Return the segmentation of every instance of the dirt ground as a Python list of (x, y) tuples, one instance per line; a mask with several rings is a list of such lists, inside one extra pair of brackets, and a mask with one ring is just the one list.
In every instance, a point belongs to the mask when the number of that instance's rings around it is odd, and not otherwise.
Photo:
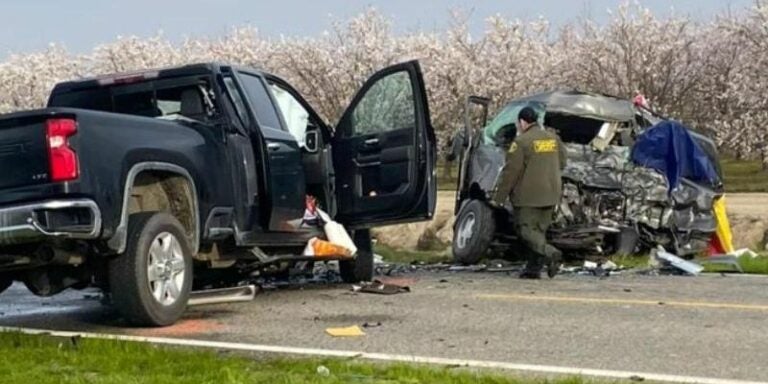
[[(439, 191), (435, 218), (430, 222), (392, 226), (376, 229), (374, 232), (379, 242), (401, 249), (414, 250), (419, 248), (419, 242), (429, 243), (431, 239), (437, 239), (444, 243), (450, 243), (452, 239), (453, 213), (455, 201), (455, 193), (451, 191)], [(768, 193), (736, 193), (726, 195), (727, 211), (733, 228), (734, 238), (734, 244), (736, 248), (755, 248), (756, 244), (764, 240), (765, 233), (768, 229)]]

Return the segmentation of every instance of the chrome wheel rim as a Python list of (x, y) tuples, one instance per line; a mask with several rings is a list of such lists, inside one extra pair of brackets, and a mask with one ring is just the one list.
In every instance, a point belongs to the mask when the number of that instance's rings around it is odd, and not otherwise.
[(457, 245), (461, 248), (465, 248), (468, 243), (472, 237), (474, 232), (474, 228), (476, 221), (475, 215), (472, 211), (465, 216), (459, 228), (457, 235)]
[(178, 301), (181, 294), (185, 278), (187, 272), (181, 245), (178, 239), (172, 233), (164, 232), (156, 236), (151, 243), (147, 260), (147, 267), (148, 287), (154, 299), (159, 303), (165, 306), (169, 306), (174, 304)]

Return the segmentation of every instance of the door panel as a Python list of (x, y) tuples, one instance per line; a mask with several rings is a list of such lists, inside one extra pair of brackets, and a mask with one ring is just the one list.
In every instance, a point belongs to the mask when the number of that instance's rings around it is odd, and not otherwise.
[(269, 217), (269, 229), (275, 231), (293, 231), (297, 230), (304, 213), (305, 203), (305, 185), (301, 151), (297, 141), (289, 132), (266, 127), (261, 130), (266, 142), (266, 150), (269, 167), (269, 191), (271, 206), (271, 211)]
[(334, 167), (336, 174), (339, 212), (336, 219), (346, 224), (356, 227), (364, 227), (425, 219), (433, 215), (436, 196), (436, 182), (434, 177), (435, 143), (421, 72), (417, 62), (409, 62), (387, 68), (374, 75), (357, 94), (337, 126), (333, 143)]
[(267, 90), (265, 82), (260, 76), (242, 72), (237, 75), (238, 81), (244, 92), (256, 124), (251, 124), (251, 133), (254, 150), (260, 150), (265, 163), (264, 170), (264, 189), (265, 194), (262, 198), (262, 211), (258, 214), (263, 224), (269, 231), (296, 231), (299, 226), (305, 209), (305, 181), (302, 160), (302, 153), (296, 138), (283, 128), (275, 108), (275, 102)]

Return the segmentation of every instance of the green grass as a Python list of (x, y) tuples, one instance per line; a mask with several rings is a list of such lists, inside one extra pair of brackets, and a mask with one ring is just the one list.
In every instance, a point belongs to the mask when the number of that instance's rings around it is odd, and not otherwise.
[[(459, 384), (480, 383), (486, 384), (533, 383), (580, 384), (586, 381), (578, 378), (545, 381), (540, 379), (506, 377), (495, 374), (442, 367), (399, 364), (374, 364), (342, 359), (250, 359), (240, 355), (218, 353), (208, 350), (196, 350), (162, 347), (139, 343), (88, 339), (79, 339), (75, 344), (68, 338), (26, 335), (15, 333), (0, 333), (0, 375), (2, 383), (33, 383), (37, 384), (70, 383), (154, 383), (193, 384), (214, 383), (218, 384), (241, 383), (437, 383)], [(324, 376), (318, 374), (317, 368), (321, 365), (327, 367), (331, 374)]]
[(721, 163), (723, 170), (725, 187), (727, 192), (768, 192), (768, 172), (762, 170), (761, 161), (749, 161), (729, 159), (723, 159)]
[(440, 249), (436, 249), (420, 251), (413, 251), (397, 249), (381, 244), (376, 244), (374, 247), (374, 253), (381, 255), (385, 262), (409, 264), (412, 263), (419, 263), (434, 264), (442, 262), (450, 263), (452, 258), (446, 247)]
[(610, 260), (619, 266), (631, 269), (647, 267), (649, 262), (649, 255), (620, 255), (611, 257)]
[[(753, 274), (768, 275), (768, 254), (762, 255), (755, 258), (746, 255), (738, 258), (738, 262), (745, 274)], [(615, 256), (610, 259), (618, 265), (630, 268), (642, 268), (648, 266), (649, 255), (634, 255), (632, 256)], [(730, 272), (735, 270), (732, 267), (719, 264), (708, 264), (702, 263), (705, 268), (705, 272)]]
[[(745, 274), (751, 274), (768, 275), (768, 255), (761, 255), (755, 258), (746, 255), (738, 258), (738, 262)], [(733, 271), (732, 267), (716, 264), (704, 264), (705, 272), (718, 272)]]

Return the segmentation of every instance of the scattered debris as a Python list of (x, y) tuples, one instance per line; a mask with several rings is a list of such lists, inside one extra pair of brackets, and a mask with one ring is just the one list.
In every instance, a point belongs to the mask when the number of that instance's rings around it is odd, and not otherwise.
[(381, 327), (383, 324), (381, 322), (371, 323), (366, 322), (361, 326), (364, 328), (372, 328)]
[(340, 256), (344, 258), (352, 258), (353, 254), (352, 250), (344, 246), (336, 244), (332, 242), (323, 240), (313, 236), (308, 242), (303, 252), (303, 256), (311, 256), (316, 260), (321, 260), (330, 258), (334, 259)]
[(317, 214), (324, 223), (323, 228), (328, 240), (330, 242), (350, 250), (352, 255), (357, 254), (357, 248), (345, 228), (340, 224), (332, 220), (328, 214), (321, 209), (317, 208)]
[(318, 221), (317, 212), (317, 200), (314, 196), (306, 195), (305, 198), (305, 211), (302, 222), (302, 227), (311, 227), (319, 225)]
[(696, 260), (697, 263), (702, 264), (715, 264), (728, 266), (732, 267), (734, 271), (741, 273), (745, 273), (744, 272), (739, 262), (737, 257), (733, 255), (714, 255), (712, 256)]
[(408, 288), (416, 283), (417, 279), (413, 278), (399, 277), (381, 277), (374, 280), (374, 283), (379, 283), (383, 284), (399, 286), (399, 287)]
[(741, 257), (745, 255), (749, 256), (752, 258), (757, 258), (759, 255), (755, 252), (748, 248), (743, 248), (733, 252), (732, 255), (736, 257)]
[(469, 266), (461, 265), (453, 265), (448, 268), (448, 271), (453, 272), (479, 272), (484, 271), (487, 269), (486, 265), (482, 264), (477, 264), (479, 265), (467, 265)]
[(585, 260), (582, 266), (560, 266), (560, 274), (572, 274), (589, 276), (606, 277), (613, 275), (620, 274), (628, 268), (618, 265), (612, 261), (608, 260), (609, 261), (594, 262), (596, 261)]
[(376, 281), (374, 282), (364, 282), (358, 285), (352, 285), (352, 291), (355, 292), (368, 293), (390, 295), (406, 292), (410, 292), (410, 286), (403, 286), (392, 284), (386, 284)]
[(335, 328), (328, 328), (325, 330), (328, 335), (335, 337), (355, 337), (364, 336), (365, 334), (359, 326), (353, 325), (354, 326)]
[(659, 247), (652, 252), (652, 258), (657, 258), (662, 260), (671, 265), (671, 266), (691, 275), (697, 275), (704, 270), (704, 267), (694, 262), (683, 259), (673, 254), (666, 251), (662, 246), (657, 246)]
[(486, 265), (485, 272), (516, 272), (522, 270), (524, 265), (520, 263), (514, 263), (507, 260), (499, 259), (493, 259), (486, 262), (485, 267)]
[(325, 377), (329, 377), (330, 375), (330, 370), (326, 367), (322, 365), (321, 365), (317, 367), (317, 374), (320, 376)]
[(611, 271), (618, 270), (619, 268), (619, 266), (612, 261), (610, 259), (602, 264), (602, 268), (607, 271)]

